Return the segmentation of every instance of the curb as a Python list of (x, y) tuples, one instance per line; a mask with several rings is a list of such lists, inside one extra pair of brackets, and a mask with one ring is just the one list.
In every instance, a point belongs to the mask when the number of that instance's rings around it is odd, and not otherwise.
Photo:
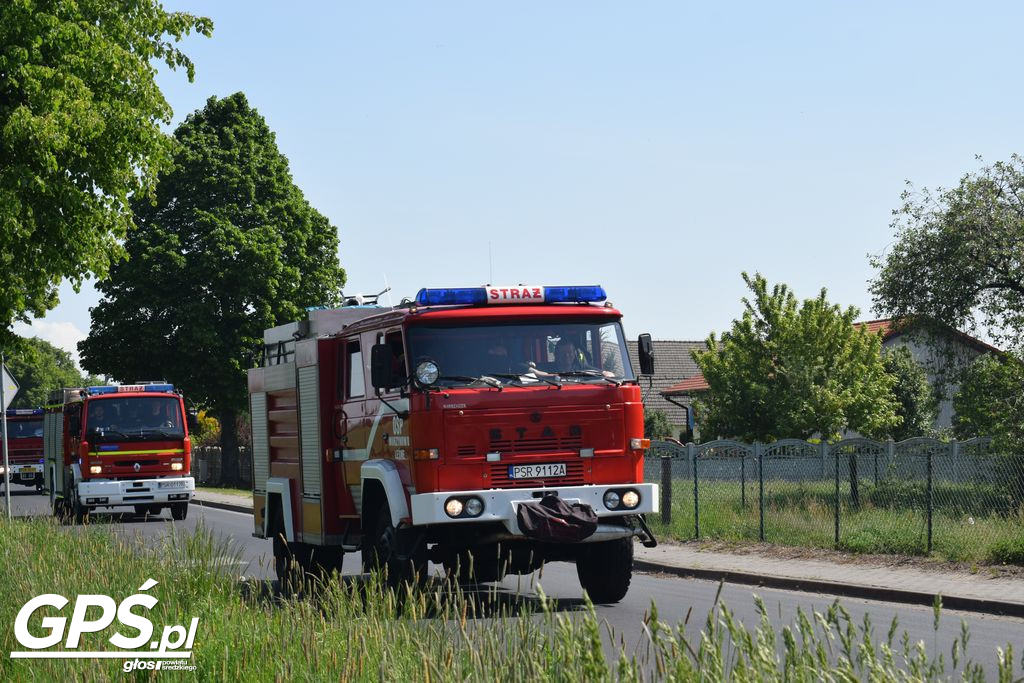
[(253, 515), (253, 508), (249, 506), (213, 501), (195, 496), (191, 502), (191, 504), (212, 508)]
[[(932, 607), (936, 594), (924, 592), (856, 584), (847, 584), (824, 580), (763, 575), (745, 572), (665, 565), (645, 560), (634, 560), (634, 568), (642, 572), (670, 574), (677, 577), (722, 581), (729, 583), (803, 592), (824, 593), (838, 596)], [(950, 595), (941, 595), (942, 607), (948, 609), (981, 613), (992, 615), (1024, 618), (1024, 603), (998, 601), (989, 599)]]

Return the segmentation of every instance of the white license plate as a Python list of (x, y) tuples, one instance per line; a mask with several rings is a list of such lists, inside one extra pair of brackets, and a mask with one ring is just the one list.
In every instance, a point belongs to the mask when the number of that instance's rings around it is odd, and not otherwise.
[(509, 465), (509, 478), (514, 479), (533, 479), (562, 477), (566, 476), (566, 463), (556, 463), (552, 464)]
[(162, 489), (179, 488), (188, 488), (188, 482), (180, 481), (173, 482), (158, 482), (158, 488)]

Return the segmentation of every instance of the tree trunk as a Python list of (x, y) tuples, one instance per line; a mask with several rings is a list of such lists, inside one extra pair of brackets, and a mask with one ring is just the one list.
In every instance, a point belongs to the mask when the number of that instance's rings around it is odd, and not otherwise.
[(221, 486), (239, 486), (241, 482), (239, 467), (238, 439), (236, 431), (237, 413), (234, 409), (225, 409), (220, 412), (222, 457), (221, 468)]
[(850, 489), (851, 499), (851, 504), (855, 509), (859, 509), (860, 505), (859, 484), (859, 478), (857, 466), (857, 457), (855, 453), (850, 453), (849, 458)]

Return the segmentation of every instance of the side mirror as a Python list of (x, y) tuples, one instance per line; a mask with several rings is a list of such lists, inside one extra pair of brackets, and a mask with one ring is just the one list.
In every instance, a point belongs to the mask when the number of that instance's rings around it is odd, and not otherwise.
[(197, 412), (189, 410), (186, 415), (186, 420), (189, 432), (195, 431), (199, 429), (199, 422)]
[(386, 390), (391, 388), (397, 384), (392, 372), (392, 348), (387, 344), (375, 344), (371, 349), (371, 385), (376, 389)]
[(68, 427), (70, 436), (78, 438), (81, 434), (81, 419), (79, 415), (71, 415), (68, 419)]
[(645, 333), (638, 336), (638, 356), (640, 367), (640, 373), (643, 375), (654, 375), (654, 354), (652, 338), (650, 334)]

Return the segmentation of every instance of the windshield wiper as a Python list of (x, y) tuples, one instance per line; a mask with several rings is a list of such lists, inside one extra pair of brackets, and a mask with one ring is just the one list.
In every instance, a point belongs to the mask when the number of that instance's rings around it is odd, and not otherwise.
[(177, 432), (169, 432), (164, 429), (156, 428), (151, 429), (139, 429), (140, 436), (158, 436), (170, 439), (178, 439), (184, 437), (183, 433)]
[(557, 375), (563, 377), (588, 377), (598, 379), (602, 379), (617, 386), (621, 385), (622, 381), (604, 375), (603, 372), (596, 370), (577, 370), (575, 371), (556, 372)]
[(520, 374), (504, 373), (490, 373), (491, 376), (500, 378), (504, 378), (514, 380), (518, 380), (520, 386), (526, 386), (527, 383), (522, 380), (525, 377), (560, 388), (562, 387), (562, 383), (559, 381), (542, 377), (527, 373)]
[(447, 375), (436, 378), (439, 380), (447, 380), (459, 382), (481, 383), (491, 387), (496, 388), (500, 391), (503, 387), (502, 383), (493, 377), (485, 375), (477, 377), (462, 375)]
[(126, 440), (130, 438), (129, 435), (121, 431), (114, 429), (104, 429), (100, 430), (93, 430), (89, 432), (93, 438), (98, 437), (105, 440), (108, 436), (117, 435)]

